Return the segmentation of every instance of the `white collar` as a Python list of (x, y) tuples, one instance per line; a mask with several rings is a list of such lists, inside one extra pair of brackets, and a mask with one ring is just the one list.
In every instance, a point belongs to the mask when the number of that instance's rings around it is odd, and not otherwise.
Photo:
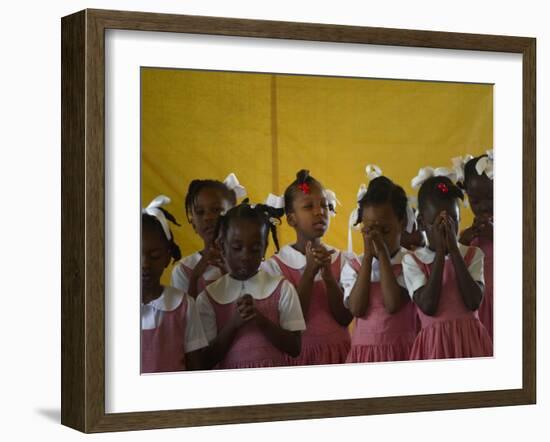
[[(181, 259), (181, 263), (185, 266), (191, 269), (194, 269), (201, 259), (203, 255), (198, 251), (194, 253)], [(203, 278), (208, 281), (215, 280), (219, 278), (222, 274), (222, 272), (217, 266), (208, 265), (205, 272), (203, 274)]]
[(259, 300), (269, 297), (278, 286), (283, 277), (279, 275), (275, 276), (268, 273), (260, 269), (255, 275), (248, 279), (243, 281), (232, 278), (228, 273), (212, 283), (206, 289), (210, 296), (219, 304), (228, 304), (234, 302), (241, 296), (245, 294), (250, 294), (254, 299)]
[(152, 307), (157, 310), (164, 311), (166, 312), (175, 310), (181, 303), (185, 294), (184, 292), (176, 288), (168, 286), (165, 286), (163, 291), (160, 297), (153, 300), (147, 304), (141, 304), (144, 306), (148, 306)]
[[(430, 249), (426, 245), (426, 247), (419, 248), (413, 251), (415, 255), (422, 263), (426, 264), (430, 264), (434, 261), (436, 253)], [(469, 249), (470, 248), (459, 243), (458, 244), (459, 251), (462, 257), (464, 257)], [(450, 256), (446, 255), (446, 259)]]
[[(298, 270), (303, 269), (306, 265), (306, 258), (304, 254), (295, 249), (290, 245), (286, 245), (282, 247), (276, 255), (285, 265), (293, 269)], [(334, 263), (338, 257), (341, 252), (333, 247), (327, 245), (323, 245), (329, 250), (336, 250), (331, 256), (331, 263)]]

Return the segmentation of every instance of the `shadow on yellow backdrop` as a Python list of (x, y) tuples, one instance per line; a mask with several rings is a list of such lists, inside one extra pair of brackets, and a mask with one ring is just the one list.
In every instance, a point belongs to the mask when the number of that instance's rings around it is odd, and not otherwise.
[[(366, 183), (365, 166), (370, 163), (379, 165), (386, 176), (403, 186), (409, 195), (416, 195), (409, 183), (421, 166), (450, 167), (452, 157), (469, 153), (478, 155), (493, 147), (493, 86), (486, 84), (478, 84), (223, 72), (170, 69), (141, 68), (142, 206), (159, 194), (165, 194), (173, 200), (169, 209), (183, 226), (172, 229), (184, 256), (200, 249), (203, 245), (186, 220), (183, 201), (190, 181), (196, 178), (223, 179), (233, 171), (245, 187), (252, 202), (263, 202), (270, 192), (281, 194), (300, 168), (306, 168), (328, 188), (334, 190), (341, 204), (324, 239), (326, 243), (341, 249), (347, 248), (347, 227), (349, 215), (354, 208), (358, 185)], [(281, 246), (294, 240), (294, 233), (283, 221), (279, 234)], [(462, 209), (462, 229), (473, 221), (470, 209)], [(354, 231), (354, 251), (360, 254), (360, 234)], [(165, 272), (163, 283), (169, 280), (169, 272)], [(271, 243), (267, 256), (275, 252)]]

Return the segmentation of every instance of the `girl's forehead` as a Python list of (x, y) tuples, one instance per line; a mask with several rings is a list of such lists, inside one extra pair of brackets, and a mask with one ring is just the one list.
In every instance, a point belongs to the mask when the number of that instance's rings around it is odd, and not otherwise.
[(258, 236), (262, 236), (262, 232), (265, 227), (255, 220), (245, 219), (240, 218), (231, 220), (227, 232), (227, 237), (238, 238), (253, 237)]
[(322, 199), (326, 198), (323, 188), (315, 184), (310, 184), (306, 191), (299, 188), (295, 189), (294, 198), (295, 201), (309, 199), (313, 200)]
[(218, 189), (210, 187), (205, 187), (198, 192), (194, 201), (194, 206), (199, 206), (213, 204), (221, 204), (227, 200), (221, 189)]
[(376, 205), (371, 205), (364, 207), (362, 213), (362, 217), (363, 221), (370, 221), (387, 222), (398, 221), (397, 216), (391, 204), (387, 203)]

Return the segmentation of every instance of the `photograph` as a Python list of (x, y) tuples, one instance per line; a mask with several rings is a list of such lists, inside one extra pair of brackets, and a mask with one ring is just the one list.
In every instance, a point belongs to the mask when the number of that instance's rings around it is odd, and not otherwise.
[(141, 373), (405, 361), (493, 356), (493, 84), (370, 78), (142, 67), (140, 74), (141, 196)]

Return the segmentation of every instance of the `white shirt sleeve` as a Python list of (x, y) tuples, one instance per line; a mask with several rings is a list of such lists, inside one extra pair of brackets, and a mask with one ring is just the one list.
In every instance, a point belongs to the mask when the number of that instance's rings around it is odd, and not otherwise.
[(427, 282), (427, 277), (423, 271), (411, 255), (408, 254), (404, 256), (402, 261), (403, 273), (405, 284), (411, 298), (412, 299), (414, 294), (419, 288), (424, 286)]
[(278, 276), (282, 275), (282, 271), (277, 263), (274, 259), (269, 259), (267, 260), (262, 262), (260, 268), (262, 270), (273, 276)]
[(468, 267), (468, 270), (474, 280), (475, 281), (480, 283), (484, 285), (485, 284), (484, 277), (484, 254), (481, 249), (476, 247), (475, 253)]
[(177, 262), (172, 271), (171, 277), (171, 281), (170, 285), (184, 291), (187, 295), (189, 287), (189, 280), (182, 266), (181, 262)]
[(347, 261), (342, 270), (340, 278), (340, 282), (343, 288), (344, 294), (343, 302), (347, 309), (349, 306), (349, 297), (357, 279), (357, 273), (350, 263)]
[(298, 295), (296, 290), (292, 284), (289, 281), (285, 280), (281, 283), (281, 294), (279, 302), (279, 309), (280, 325), (283, 329), (293, 331), (301, 331), (306, 329), (306, 327)]
[(196, 302), (198, 311), (204, 332), (209, 343), (215, 339), (217, 335), (217, 325), (215, 312), (205, 292), (203, 290), (198, 296)]
[(185, 295), (187, 300), (186, 323), (184, 348), (186, 353), (194, 351), (207, 346), (208, 345), (208, 341), (204, 332), (198, 310), (196, 306), (195, 301), (192, 297)]

